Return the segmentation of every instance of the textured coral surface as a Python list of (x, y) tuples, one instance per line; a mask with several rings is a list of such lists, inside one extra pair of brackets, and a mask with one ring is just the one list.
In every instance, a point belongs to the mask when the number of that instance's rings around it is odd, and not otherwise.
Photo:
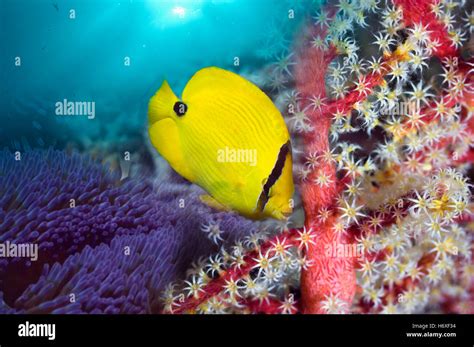
[[(19, 312), (44, 313), (48, 312), (133, 313), (158, 312), (160, 304), (157, 299), (166, 284), (183, 275), (193, 260), (217, 250), (212, 242), (201, 230), (201, 225), (208, 222), (219, 223), (224, 242), (233, 242), (256, 228), (252, 223), (234, 214), (217, 213), (198, 203), (198, 191), (195, 187), (150, 181), (143, 177), (120, 180), (119, 174), (87, 156), (51, 150), (45, 151), (38, 150), (24, 153), (18, 161), (14, 153), (7, 151), (0, 152), (0, 221), (0, 242), (38, 244), (38, 261), (31, 261), (27, 258), (2, 258), (0, 264), (0, 290), (6, 303), (1, 309), (6, 312), (11, 308)], [(194, 209), (180, 208), (182, 204), (194, 205)]]

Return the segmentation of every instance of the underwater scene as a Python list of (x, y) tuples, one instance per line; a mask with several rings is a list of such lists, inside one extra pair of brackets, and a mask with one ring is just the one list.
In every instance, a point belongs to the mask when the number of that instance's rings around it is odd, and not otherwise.
[(1, 79), (0, 144), (0, 314), (341, 314), (474, 313), (474, 206), (472, 195), (474, 152), (474, 2), (470, 0), (0, 0)]

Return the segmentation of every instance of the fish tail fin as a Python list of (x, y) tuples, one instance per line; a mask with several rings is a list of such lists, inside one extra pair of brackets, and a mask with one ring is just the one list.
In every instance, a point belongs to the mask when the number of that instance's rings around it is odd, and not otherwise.
[(165, 79), (161, 86), (155, 94), (150, 100), (148, 110), (149, 123), (152, 124), (157, 121), (166, 118), (172, 117), (174, 113), (173, 109), (175, 102), (179, 101), (178, 97), (174, 94), (167, 81)]

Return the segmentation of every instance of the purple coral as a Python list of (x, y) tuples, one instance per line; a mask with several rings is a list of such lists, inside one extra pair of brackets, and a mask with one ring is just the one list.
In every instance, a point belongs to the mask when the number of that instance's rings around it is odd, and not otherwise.
[[(173, 278), (176, 259), (175, 254), (179, 251), (180, 243), (174, 236), (174, 229), (169, 227), (153, 231), (147, 235), (143, 234), (120, 236), (113, 239), (110, 246), (103, 244), (93, 249), (88, 246), (80, 253), (68, 258), (63, 265), (57, 263), (52, 266), (45, 266), (43, 274), (37, 283), (30, 286), (15, 302), (15, 308), (31, 313), (147, 313), (158, 310), (160, 289)], [(126, 249), (131, 249), (129, 254)]]
[[(86, 156), (49, 150), (23, 153), (21, 160), (16, 161), (13, 153), (6, 151), (0, 152), (0, 243), (37, 243), (40, 257), (34, 263), (25, 258), (5, 258), (0, 260), (0, 288), (6, 304), (20, 312), (97, 312), (118, 313), (155, 312), (158, 307), (157, 296), (166, 284), (182, 276), (192, 261), (216, 251), (216, 247), (201, 230), (201, 225), (212, 221), (222, 223), (224, 243), (232, 242), (255, 229), (255, 224), (233, 214), (215, 213), (198, 202), (198, 188), (191, 186), (161, 183), (155, 184), (150, 180), (140, 177), (120, 181), (120, 174)], [(130, 246), (130, 256), (123, 255), (125, 246)], [(76, 296), (76, 303), (69, 299), (72, 290)], [(8, 306), (0, 305), (1, 312), (8, 312)], [(185, 208), (180, 207), (184, 200)]]

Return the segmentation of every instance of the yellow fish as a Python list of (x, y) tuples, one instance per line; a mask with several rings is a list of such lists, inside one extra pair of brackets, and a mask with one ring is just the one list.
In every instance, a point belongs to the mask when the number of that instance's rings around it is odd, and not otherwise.
[(284, 220), (292, 211), (292, 197), (294, 189), (292, 174), (292, 160), (290, 138), (284, 119), (269, 97), (253, 84), (235, 73), (215, 67), (200, 69), (188, 82), (180, 99), (175, 95), (166, 80), (150, 100), (148, 109), (149, 127), (149, 134), (152, 144), (178, 174), (206, 190), (210, 195), (201, 196), (201, 200), (212, 207), (223, 210), (234, 210), (245, 216), (255, 219), (270, 217)]

